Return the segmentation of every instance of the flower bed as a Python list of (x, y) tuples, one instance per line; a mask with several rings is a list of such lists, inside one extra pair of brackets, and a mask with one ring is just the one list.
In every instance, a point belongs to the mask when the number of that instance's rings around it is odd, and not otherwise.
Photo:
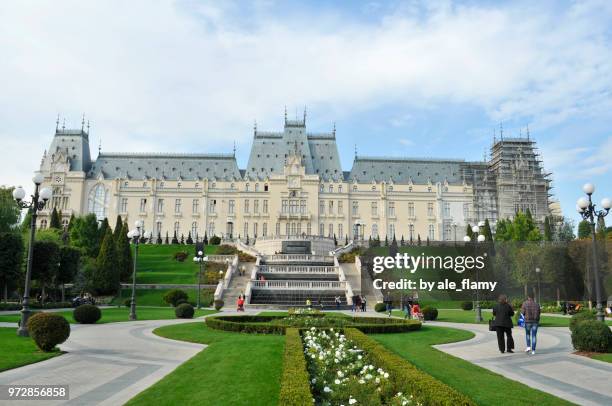
[(339, 328), (354, 327), (366, 333), (392, 333), (413, 331), (421, 328), (421, 323), (415, 320), (407, 320), (390, 318), (358, 317), (353, 318), (321, 313), (320, 314), (304, 315), (306, 314), (283, 316), (252, 316), (248, 315), (234, 316), (215, 316), (206, 318), (205, 322), (209, 327), (221, 330), (248, 333), (273, 334), (285, 334), (285, 330), (292, 327), (305, 328), (315, 327), (320, 328)]
[(412, 396), (396, 391), (396, 386), (389, 373), (379, 366), (372, 363), (371, 357), (339, 331), (334, 329), (322, 330), (314, 328), (304, 331), (303, 338), (304, 348), (310, 380), (311, 391), (316, 405), (398, 405), (421, 404), (413, 400)]

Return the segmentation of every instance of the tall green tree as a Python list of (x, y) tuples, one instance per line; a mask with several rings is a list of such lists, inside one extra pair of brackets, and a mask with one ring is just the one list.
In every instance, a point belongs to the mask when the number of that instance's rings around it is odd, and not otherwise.
[(575, 224), (573, 220), (569, 218), (564, 217), (560, 225), (556, 228), (555, 239), (557, 241), (562, 241), (566, 242), (574, 240), (576, 237), (574, 233)]
[(59, 262), (60, 262), (60, 247), (58, 243), (54, 241), (43, 241), (39, 240), (34, 242), (31, 279), (36, 281), (41, 289), (43, 298), (45, 297), (46, 292), (46, 288), (51, 286), (57, 275)]
[(591, 238), (592, 231), (591, 226), (589, 222), (585, 220), (582, 220), (578, 225), (578, 238), (581, 239)]
[(14, 230), (18, 225), (20, 214), (20, 209), (12, 196), (13, 188), (0, 187), (0, 232), (8, 232)]
[(61, 246), (59, 250), (59, 264), (55, 278), (53, 283), (57, 286), (60, 286), (62, 295), (61, 300), (65, 302), (65, 292), (64, 285), (73, 282), (77, 274), (79, 267), (81, 252), (79, 249), (68, 246)]
[(467, 223), (466, 230), (466, 236), (470, 237), (470, 239), (473, 239), (473, 234), (471, 226), (468, 224)]
[(544, 241), (549, 241), (549, 242), (553, 240), (553, 233), (550, 216), (546, 216), (545, 218), (544, 225)]
[(106, 232), (102, 242), (96, 262), (96, 267), (92, 279), (92, 285), (97, 294), (111, 294), (116, 292), (119, 287), (120, 279), (120, 275), (117, 260), (117, 254), (116, 245), (110, 228), (106, 228)]
[(596, 237), (601, 240), (606, 240), (607, 230), (604, 217), (598, 217), (596, 225)]
[(62, 228), (62, 226), (60, 216), (56, 208), (54, 207), (51, 213), (50, 217), (49, 228), (59, 230), (63, 229)]
[(74, 214), (74, 212), (70, 217), (67, 229), (68, 232), (70, 232), (74, 224), (75, 218), (76, 218)]
[(127, 223), (122, 223), (120, 231), (115, 240), (116, 246), (117, 266), (119, 270), (120, 281), (125, 282), (130, 281), (132, 273), (132, 256), (130, 242), (127, 236), (128, 232), (129, 232)]
[(107, 218), (104, 218), (103, 220), (99, 222), (98, 234), (98, 238), (100, 243), (101, 244), (106, 235), (107, 230), (110, 230), (112, 235), (112, 231), (113, 231), (110, 227), (110, 225)]
[(96, 258), (99, 252), (100, 242), (98, 232), (98, 223), (94, 214), (89, 214), (82, 217), (78, 217), (73, 221), (73, 225), (70, 231), (70, 240), (72, 245), (82, 249), (85, 254), (90, 257)]
[(485, 219), (484, 227), (482, 232), (485, 237), (485, 240), (488, 241), (493, 241), (493, 235), (491, 229), (490, 224), (488, 219)]
[(511, 225), (509, 220), (503, 219), (499, 219), (496, 226), (495, 240), (498, 241), (510, 241), (512, 236), (511, 235)]
[(113, 236), (116, 242), (119, 241), (119, 237), (122, 232), (124, 223), (120, 215), (118, 215), (116, 221), (113, 233)]
[(14, 232), (4, 232), (0, 234), (0, 284), (3, 290), (2, 295), (5, 302), (7, 301), (8, 291), (9, 289), (18, 285), (18, 280), (21, 276), (22, 261), (24, 257), (24, 246), (21, 234)]

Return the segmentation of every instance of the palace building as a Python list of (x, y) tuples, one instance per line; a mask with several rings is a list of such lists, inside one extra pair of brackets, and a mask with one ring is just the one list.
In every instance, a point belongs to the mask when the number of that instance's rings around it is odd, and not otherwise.
[(170, 235), (199, 237), (216, 235), (224, 238), (306, 236), (336, 237), (340, 240), (369, 237), (441, 240), (462, 240), (466, 224), (488, 219), (493, 226), (497, 219), (511, 217), (519, 210), (530, 209), (536, 220), (541, 221), (551, 212), (551, 183), (539, 160), (535, 142), (528, 138), (502, 138), (493, 142), (489, 161), (470, 162), (462, 160), (356, 156), (350, 170), (343, 170), (339, 157), (335, 128), (329, 133), (309, 133), (306, 127), (306, 119), (288, 120), (286, 114), (284, 129), (279, 132), (262, 132), (255, 127), (248, 165), (241, 170), (234, 154), (100, 152), (95, 160), (91, 159), (88, 129), (72, 130), (57, 126), (50, 148), (43, 156), (40, 169), (45, 177), (44, 186), (51, 186), (54, 195), (38, 219), (40, 228), (47, 227), (51, 208), (61, 211), (63, 224), (67, 224), (71, 215), (95, 214), (99, 220), (105, 217), (112, 221), (118, 214), (130, 222), (141, 219), (154, 238)]

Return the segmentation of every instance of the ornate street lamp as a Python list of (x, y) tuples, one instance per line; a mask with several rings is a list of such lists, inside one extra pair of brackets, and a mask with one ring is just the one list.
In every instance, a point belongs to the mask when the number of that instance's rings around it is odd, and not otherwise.
[(540, 275), (541, 269), (538, 267), (536, 267), (535, 270), (537, 276), (538, 294), (537, 300), (539, 305), (541, 305), (541, 301), (540, 284)]
[(135, 229), (128, 232), (127, 237), (132, 240), (135, 246), (134, 261), (133, 267), (132, 284), (132, 289), (130, 309), (129, 320), (137, 320), (136, 309), (136, 302), (135, 293), (136, 277), (137, 263), (139, 242), (141, 234), (141, 230), (144, 224), (142, 220), (137, 220), (135, 223)]
[[(478, 225), (472, 226), (472, 231), (473, 235), (471, 239), (470, 236), (464, 236), (464, 242), (468, 243), (474, 240), (474, 250), (475, 256), (477, 253), (477, 246), (476, 242), (483, 243), (486, 239), (486, 237), (480, 233), (480, 228), (484, 226), (484, 222), (480, 221)], [(476, 322), (479, 323), (483, 321), (480, 303), (479, 298), (479, 290), (478, 286), (479, 282), (479, 269), (480, 268), (476, 267), (476, 280), (477, 284), (476, 293)]]
[(201, 292), (201, 277), (205, 264), (208, 260), (208, 257), (204, 255), (203, 251), (198, 251), (197, 255), (193, 258), (193, 261), (199, 263), (198, 283), (197, 302), (197, 309), (201, 309), (201, 298), (200, 300)]
[(20, 323), (17, 332), (19, 336), (27, 337), (29, 334), (27, 327), (27, 322), (31, 313), (29, 306), (29, 300), (33, 255), (33, 251), (36, 227), (36, 222), (39, 211), (43, 209), (47, 202), (52, 196), (52, 190), (46, 187), (38, 191), (44, 179), (43, 175), (37, 171), (32, 179), (35, 185), (35, 190), (31, 202), (24, 201), (26, 194), (25, 190), (20, 186), (14, 189), (13, 193), (13, 197), (16, 201), (18, 206), (23, 209), (32, 209), (31, 215), (30, 230), (28, 253), (26, 273), (26, 279), (25, 281)]
[(601, 204), (602, 210), (596, 210), (592, 200), (592, 195), (595, 189), (594, 184), (588, 183), (583, 186), (583, 190), (587, 195), (588, 198), (582, 197), (577, 200), (577, 210), (584, 220), (588, 221), (591, 225), (592, 247), (593, 264), (595, 283), (596, 297), (597, 319), (603, 322), (605, 318), (601, 298), (601, 290), (599, 274), (599, 269), (595, 228), (596, 220), (602, 219), (609, 213), (612, 203), (609, 198), (602, 199)]

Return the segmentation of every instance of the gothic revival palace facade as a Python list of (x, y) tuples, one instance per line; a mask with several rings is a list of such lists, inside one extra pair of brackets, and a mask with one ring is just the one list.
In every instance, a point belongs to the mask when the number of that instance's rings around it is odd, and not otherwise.
[(240, 170), (234, 154), (115, 153), (101, 152), (95, 160), (91, 160), (88, 131), (56, 128), (49, 151), (44, 154), (40, 168), (45, 177), (44, 185), (53, 187), (53, 197), (39, 219), (39, 228), (46, 228), (53, 206), (61, 211), (64, 225), (72, 214), (79, 215), (93, 213), (100, 219), (121, 216), (130, 222), (141, 218), (154, 237), (177, 234), (203, 237), (205, 230), (209, 236), (261, 238), (265, 237), (311, 235), (352, 239), (369, 237), (442, 240), (462, 240), (466, 224), (488, 219), (494, 225), (498, 218), (512, 217), (517, 210), (529, 209), (539, 222), (550, 213), (550, 181), (542, 168), (534, 142), (528, 138), (506, 138), (493, 142), (490, 161), (468, 162), (462, 160), (356, 156), (351, 171), (342, 171), (334, 132), (318, 134), (306, 132), (306, 116), (301, 120), (286, 120), (283, 132), (261, 132), (256, 127), (247, 168)]

